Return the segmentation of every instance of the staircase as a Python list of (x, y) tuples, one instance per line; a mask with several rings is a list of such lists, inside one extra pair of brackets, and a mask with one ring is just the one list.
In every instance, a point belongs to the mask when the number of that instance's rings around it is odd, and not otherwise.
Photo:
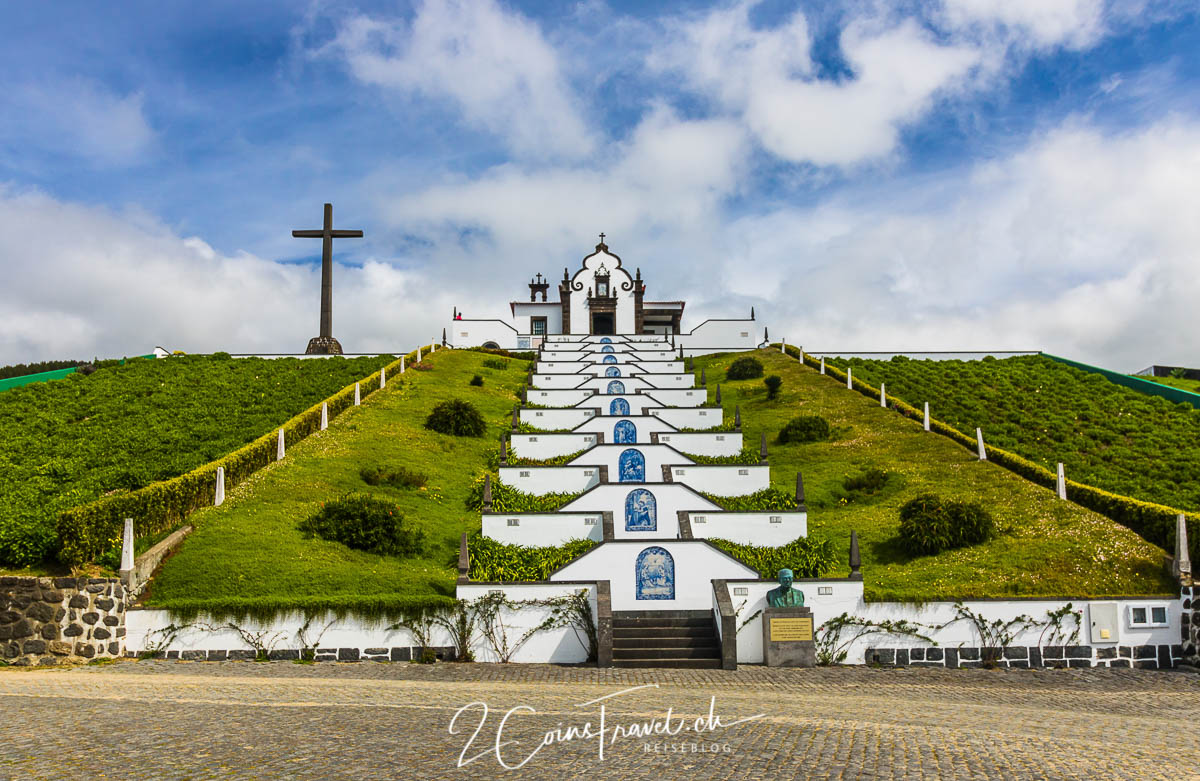
[(705, 668), (721, 668), (721, 647), (711, 612), (702, 610), (690, 611), (613, 611), (613, 663), (615, 667)]

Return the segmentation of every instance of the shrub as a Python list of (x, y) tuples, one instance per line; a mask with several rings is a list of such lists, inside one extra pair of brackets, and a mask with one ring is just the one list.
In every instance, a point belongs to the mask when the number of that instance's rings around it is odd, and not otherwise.
[(726, 372), (727, 379), (732, 380), (754, 379), (763, 376), (764, 370), (762, 363), (758, 359), (748, 356), (744, 356), (733, 361)]
[(503, 543), (483, 536), (476, 531), (469, 540), (469, 576), (472, 580), (487, 581), (515, 581), (544, 580), (554, 571), (569, 563), (593, 548), (599, 542), (588, 539), (570, 540), (558, 546), (525, 546)]
[(402, 466), (390, 466), (363, 467), (360, 471), (360, 477), (367, 484), (373, 486), (383, 485), (399, 488), (418, 488), (426, 484), (427, 478), (425, 474), (411, 470)]
[(944, 499), (934, 494), (921, 494), (903, 505), (900, 510), (899, 540), (901, 548), (911, 555), (931, 555), (947, 550), (982, 543), (995, 536), (995, 522), (991, 515), (978, 502), (963, 502)]
[(828, 421), (824, 418), (819, 416), (798, 416), (787, 423), (777, 436), (777, 441), (782, 444), (821, 441), (829, 438), (831, 431)]
[[(579, 497), (581, 493), (564, 493), (530, 494), (500, 482), (497, 475), (493, 473), (491, 477), (492, 501), (492, 511), (498, 513), (512, 512), (516, 513), (525, 512), (540, 513), (557, 512), (561, 507)], [(483, 510), (483, 495), (486, 475), (479, 475), (471, 485), (465, 503), (468, 509), (478, 511)]]
[(701, 492), (704, 497), (717, 504), (729, 512), (757, 512), (774, 510), (787, 511), (795, 511), (797, 507), (794, 494), (783, 491), (773, 487), (770, 487), (748, 495), (740, 496), (722, 496)]
[(496, 358), (487, 358), (482, 363), (482, 367), (499, 370), (507, 370), (508, 366), (508, 361)]
[(816, 578), (831, 570), (839, 561), (831, 541), (811, 535), (807, 537), (801, 537), (785, 545), (777, 547), (742, 544), (712, 537), (708, 541), (740, 561), (755, 569), (762, 578), (774, 579), (781, 568), (791, 569), (797, 578)]
[(783, 382), (782, 378), (777, 375), (772, 375), (764, 378), (764, 384), (767, 389), (767, 398), (774, 400), (778, 395)]
[(435, 432), (456, 436), (482, 437), (486, 432), (486, 423), (475, 406), (465, 401), (455, 399), (440, 403), (435, 406), (427, 418), (424, 427)]
[(858, 475), (848, 476), (843, 480), (843, 488), (848, 492), (866, 494), (874, 494), (883, 488), (889, 480), (889, 474), (877, 468), (870, 468)]
[(472, 386), (481, 387), (484, 383), (484, 378), (480, 375), (474, 375), (468, 383)]
[(307, 538), (316, 537), (345, 545), (351, 548), (384, 555), (405, 556), (417, 554), (423, 550), (424, 532), (405, 527), (402, 512), (389, 502), (362, 494), (348, 494), (323, 505), (317, 512), (299, 522), (298, 527)]

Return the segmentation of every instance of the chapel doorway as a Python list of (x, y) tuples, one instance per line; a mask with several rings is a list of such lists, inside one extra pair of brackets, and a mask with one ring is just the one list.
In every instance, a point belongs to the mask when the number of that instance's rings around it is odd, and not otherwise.
[(592, 315), (592, 328), (591, 333), (595, 335), (611, 335), (615, 334), (615, 313), (609, 312), (594, 312)]

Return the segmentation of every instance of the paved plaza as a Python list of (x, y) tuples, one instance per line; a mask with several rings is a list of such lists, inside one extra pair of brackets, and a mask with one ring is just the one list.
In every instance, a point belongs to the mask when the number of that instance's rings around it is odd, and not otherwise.
[[(19, 779), (348, 778), (363, 779), (587, 778), (724, 779), (857, 778), (1192, 778), (1200, 768), (1200, 676), (1186, 672), (1119, 670), (923, 670), (844, 668), (804, 670), (622, 670), (524, 665), (370, 663), (301, 665), (285, 662), (185, 662), (154, 660), (60, 669), (0, 669), (0, 777)], [(603, 705), (606, 730), (602, 757), (598, 730)], [(634, 724), (659, 729), (648, 737), (634, 735)], [(503, 762), (519, 769), (507, 770), (497, 761), (497, 731)], [(478, 758), (459, 768), (459, 755)], [(549, 730), (556, 739), (539, 748)]]

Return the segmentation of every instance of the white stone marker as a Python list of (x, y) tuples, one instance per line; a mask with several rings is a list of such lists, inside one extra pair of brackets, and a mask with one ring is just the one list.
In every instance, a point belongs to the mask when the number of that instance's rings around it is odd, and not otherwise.
[(385, 369), (381, 367), (380, 374), (380, 384), (379, 386), (381, 390), (385, 387), (386, 381)]
[(852, 369), (849, 367), (847, 367), (846, 374), (847, 379), (846, 382), (846, 387), (849, 389), (853, 389), (852, 378)]
[(987, 460), (987, 457), (984, 442), (981, 429), (977, 427), (977, 444), (979, 460)]
[(319, 429), (323, 431), (328, 428), (328, 413), (327, 402), (322, 402)]
[(421, 347), (417, 347), (416, 359), (419, 364), (422, 360), (422, 356)]
[(1058, 462), (1057, 467), (1057, 480), (1056, 487), (1057, 497), (1061, 500), (1067, 500), (1066, 489), (1066, 485), (1064, 465), (1062, 462)]
[(781, 353), (786, 354), (786, 340), (785, 338), (781, 338)]
[(430, 352), (431, 354), (436, 351), (436, 341), (431, 341), (431, 347)]
[(125, 571), (132, 570), (134, 566), (134, 551), (133, 518), (125, 518), (124, 523), (121, 563), (120, 570)]
[(285, 439), (285, 432), (281, 427), (278, 431), (277, 442), (277, 461), (284, 460), (286, 448)]
[(880, 407), (887, 408), (886, 396), (885, 383), (881, 382), (880, 397)]
[(820, 374), (822, 375), (826, 374), (825, 367), (825, 360), (822, 355), (820, 363)]
[(1191, 568), (1188, 544), (1186, 521), (1185, 514), (1177, 514), (1177, 528), (1175, 554), (1173, 565), (1173, 571), (1176, 578), (1191, 577)]
[(355, 386), (355, 390), (354, 405), (357, 406), (361, 405), (360, 383), (356, 382)]
[(220, 506), (225, 501), (225, 471), (223, 466), (218, 466), (217, 469), (215, 489), (214, 506)]
[(400, 372), (402, 375), (405, 371), (405, 360), (406, 356), (402, 356), (400, 360)]
[(930, 431), (930, 424), (929, 403), (925, 401), (924, 406), (924, 431)]

